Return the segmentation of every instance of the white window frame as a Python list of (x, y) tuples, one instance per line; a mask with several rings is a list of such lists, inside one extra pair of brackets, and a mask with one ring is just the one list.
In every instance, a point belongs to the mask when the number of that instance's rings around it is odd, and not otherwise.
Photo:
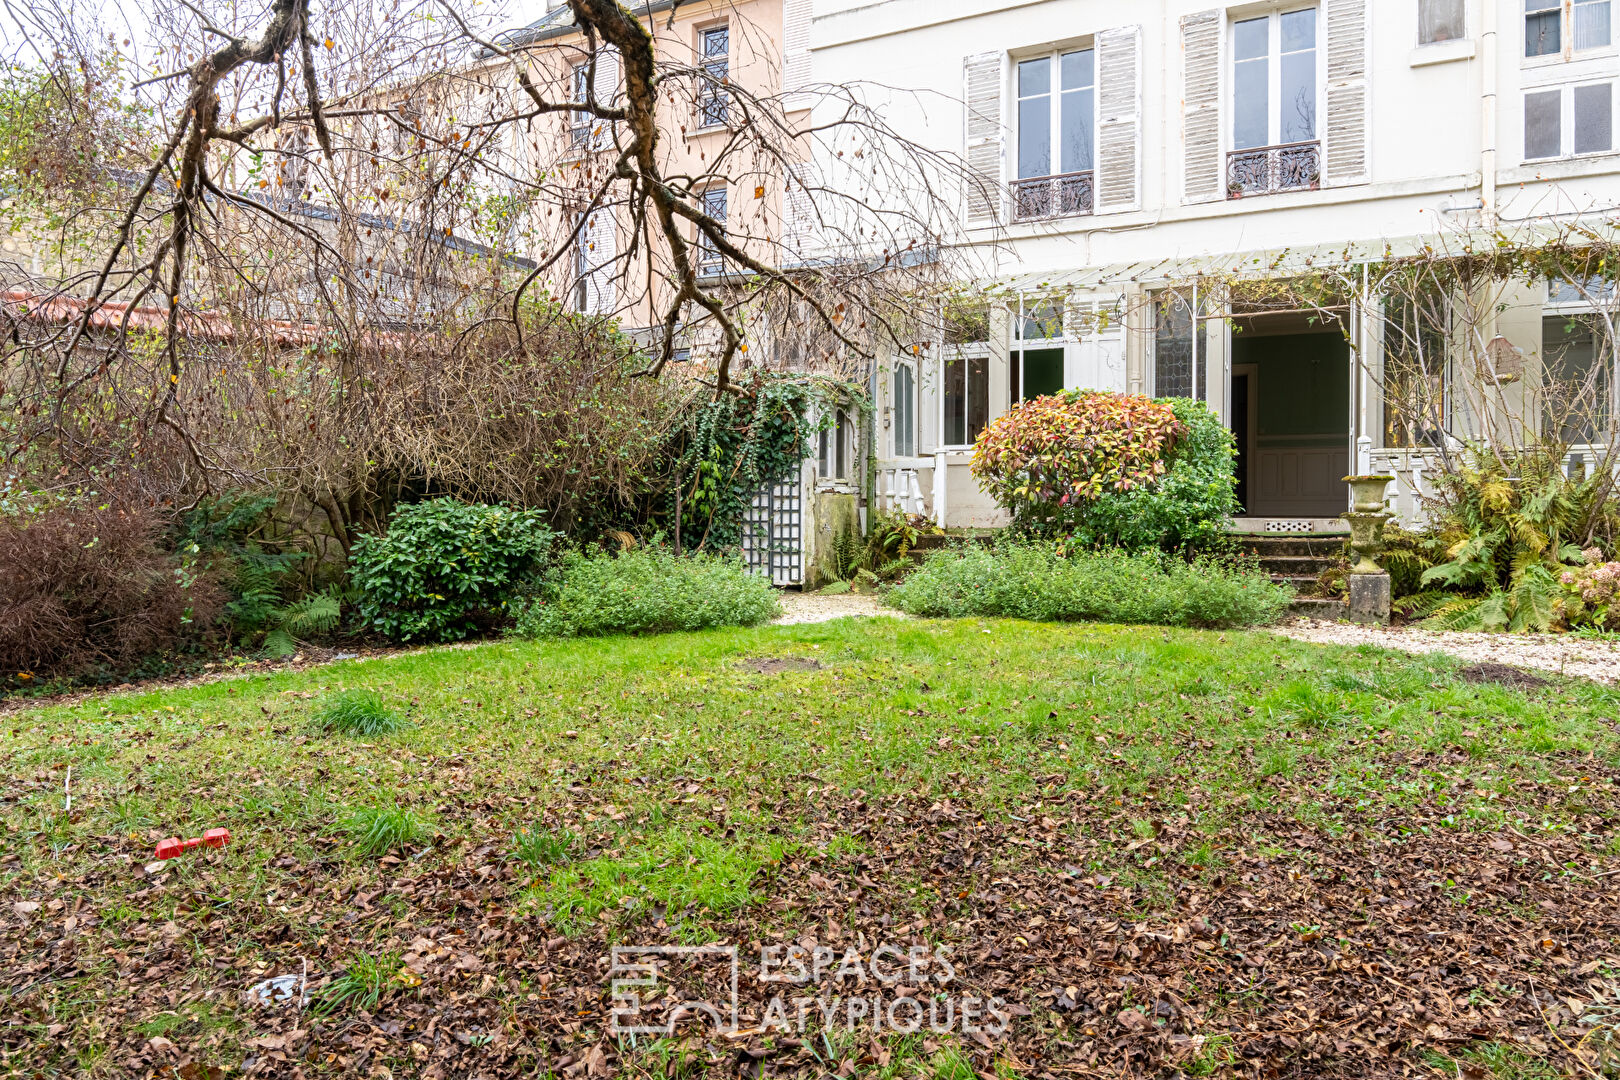
[(1567, 62), (1578, 57), (1585, 58), (1614, 52), (1616, 47), (1614, 19), (1616, 15), (1614, 0), (1589, 0), (1595, 4), (1606, 4), (1609, 9), (1609, 40), (1602, 44), (1579, 49), (1574, 48), (1575, 8), (1588, 6), (1587, 0), (1550, 0), (1549, 6), (1558, 8), (1559, 41), (1560, 47), (1556, 52), (1532, 56), (1524, 51), (1527, 44), (1525, 19), (1531, 14), (1524, 10), (1523, 0), (1514, 0), (1518, 14), (1518, 30), (1520, 57), (1525, 66), (1539, 66)]
[(1096, 49), (1093, 41), (1084, 42), (1026, 55), (1015, 55), (1012, 59), (1012, 115), (1014, 134), (1011, 168), (1014, 182), (1039, 177), (1019, 177), (1019, 151), (1023, 134), (1019, 119), (1021, 115), (1020, 103), (1026, 98), (1020, 92), (1019, 66), (1025, 62), (1044, 59), (1049, 61), (1050, 80), (1047, 95), (1051, 100), (1048, 125), (1049, 172), (1046, 176), (1071, 175), (1061, 170), (1062, 144), (1062, 113), (1061, 60), (1063, 56), (1081, 52), (1092, 52), (1091, 168), (1076, 171), (1073, 175), (1096, 171), (1098, 126), (1100, 117)]
[(574, 294), (574, 310), (582, 315), (590, 312), (590, 281), (592, 273), (589, 256), (590, 232), (589, 214), (582, 212), (576, 220), (577, 228), (574, 236), (575, 250), (573, 264), (576, 279), (573, 286)]
[[(948, 397), (946, 378), (946, 367), (950, 362), (959, 360), (965, 364), (974, 358), (982, 359), (986, 368), (986, 397), (989, 398), (989, 381), (988, 374), (992, 356), (988, 343), (969, 343), (944, 346), (935, 366), (939, 389), (937, 395), (938, 404), (937, 415), (940, 449), (951, 450), (964, 450), (973, 448), (973, 442), (953, 443), (946, 442), (949, 426), (947, 422), (946, 405)], [(970, 380), (964, 377), (963, 407), (964, 431), (971, 411)], [(988, 399), (985, 410), (987, 423), (994, 418)]]
[[(891, 457), (901, 458), (917, 457), (917, 408), (919, 393), (917, 374), (917, 364), (908, 359), (897, 359), (892, 366), (890, 385), (890, 437)], [(909, 393), (902, 396), (897, 385), (902, 369), (908, 374), (910, 384)], [(910, 447), (903, 453), (899, 437), (904, 424), (909, 424)]]
[[(594, 117), (588, 112), (570, 111), (568, 120), (570, 145), (576, 149), (583, 150), (587, 148), (594, 125)], [(570, 73), (570, 91), (572, 104), (585, 104), (589, 99), (589, 79), (590, 65), (588, 61), (572, 65)]]
[[(1306, 143), (1323, 141), (1322, 129), (1325, 118), (1325, 26), (1321, 3), (1278, 5), (1273, 10), (1229, 17), (1225, 44), (1223, 114), (1228, 119), (1222, 126), (1223, 153), (1251, 151), (1293, 144), (1281, 142), (1282, 86), (1281, 16), (1303, 10), (1312, 10), (1316, 12), (1313, 50), (1315, 57), (1313, 136), (1296, 142)], [(1237, 96), (1237, 71), (1236, 43), (1237, 25), (1262, 18), (1268, 20), (1267, 73), (1267, 116), (1268, 140), (1263, 146), (1238, 148), (1236, 144)]]
[[(1526, 164), (1587, 159), (1611, 155), (1617, 152), (1617, 137), (1620, 133), (1620, 108), (1615, 99), (1616, 84), (1620, 84), (1620, 76), (1612, 75), (1606, 78), (1587, 79), (1546, 85), (1524, 87), (1521, 94), (1520, 136), (1521, 161)], [(1575, 109), (1574, 102), (1576, 89), (1592, 86), (1608, 86), (1610, 93), (1610, 145), (1607, 149), (1575, 151)], [(1559, 92), (1560, 143), (1558, 155), (1541, 157), (1529, 157), (1524, 138), (1528, 96)]]

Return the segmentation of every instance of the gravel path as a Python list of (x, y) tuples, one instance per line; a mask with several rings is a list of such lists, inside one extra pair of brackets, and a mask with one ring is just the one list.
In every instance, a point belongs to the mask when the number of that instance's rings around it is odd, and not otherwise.
[(905, 617), (900, 611), (882, 605), (875, 596), (855, 593), (834, 594), (804, 593), (784, 589), (778, 595), (784, 613), (772, 622), (781, 625), (822, 622), (845, 617)]
[(1496, 662), (1520, 668), (1532, 668), (1591, 679), (1610, 684), (1620, 681), (1620, 642), (1549, 634), (1502, 634), (1429, 631), (1407, 627), (1382, 628), (1299, 619), (1273, 628), (1273, 632), (1299, 640), (1323, 644), (1352, 645), (1368, 644), (1415, 653), (1444, 652), (1475, 662)]

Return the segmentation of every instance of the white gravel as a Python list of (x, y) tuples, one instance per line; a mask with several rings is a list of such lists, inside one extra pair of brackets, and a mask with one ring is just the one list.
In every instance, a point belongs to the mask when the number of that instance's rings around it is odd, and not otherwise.
[(1368, 644), (1414, 653), (1445, 652), (1473, 662), (1492, 661), (1516, 667), (1544, 670), (1612, 684), (1620, 680), (1620, 642), (1550, 634), (1502, 634), (1429, 631), (1407, 627), (1387, 628), (1299, 619), (1272, 628), (1273, 632), (1299, 640), (1323, 644), (1352, 645)]
[(806, 593), (784, 590), (778, 594), (784, 613), (772, 622), (779, 624), (817, 623), (845, 617), (906, 617), (903, 613), (882, 605), (875, 596), (855, 593), (832, 594)]

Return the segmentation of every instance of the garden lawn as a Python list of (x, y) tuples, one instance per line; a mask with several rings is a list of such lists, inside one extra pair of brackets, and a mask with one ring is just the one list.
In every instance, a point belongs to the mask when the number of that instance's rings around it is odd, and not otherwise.
[[(1469, 682), (1450, 658), (1319, 647), (1262, 634), (967, 620), (936, 622), (877, 619), (633, 639), (491, 643), (48, 707), (21, 705), (0, 716), (0, 1065), (13, 1074), (292, 1075), (698, 1075), (1033, 1077), (1193, 1074), (1568, 1076), (1596, 1039), (1575, 1018), (1620, 978), (1615, 821), (1620, 696), (1584, 681)], [(773, 988), (750, 979), (759, 945), (794, 941), (870, 951), (878, 943), (947, 945), (963, 991), (1003, 997), (1014, 1015), (1005, 1037), (800, 1034), (620, 1041), (606, 1036), (608, 945), (718, 941), (744, 946), (744, 1024)], [(263, 977), (308, 972), (309, 1008), (250, 1006), (242, 992)], [(377, 693), (360, 711), (383, 709), (405, 724), (334, 725), (326, 697), (361, 687)], [(155, 841), (228, 826), (231, 845), (153, 864)]]

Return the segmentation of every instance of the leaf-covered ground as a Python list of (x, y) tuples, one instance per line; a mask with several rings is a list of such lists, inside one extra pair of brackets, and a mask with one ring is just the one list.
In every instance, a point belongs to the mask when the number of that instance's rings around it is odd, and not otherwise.
[[(1312, 646), (1267, 635), (987, 621), (850, 621), (645, 639), (456, 648), (8, 713), (0, 730), (0, 1072), (12, 1075), (351, 1076), (839, 1076), (980, 1078), (1172, 1075), (1538, 1077), (1593, 1074), (1620, 979), (1615, 691), (1580, 681), (1521, 679), (1447, 658)], [(808, 992), (825, 998), (999, 996), (1011, 1017), (1005, 1034), (871, 1033), (858, 1025), (761, 1030), (774, 985), (753, 978), (763, 945), (871, 952), (878, 944), (948, 949), (958, 979), (947, 988), (825, 980)], [(610, 946), (707, 942), (741, 947), (741, 1033), (729, 1038), (688, 1023), (672, 1038), (615, 1038), (608, 1032)], [(356, 686), (373, 690), (410, 725), (396, 734), (356, 738), (322, 730), (322, 702)], [(153, 864), (156, 840), (230, 827), (230, 846)], [(306, 981), (308, 1006), (249, 1004), (248, 986), (284, 973)]]

